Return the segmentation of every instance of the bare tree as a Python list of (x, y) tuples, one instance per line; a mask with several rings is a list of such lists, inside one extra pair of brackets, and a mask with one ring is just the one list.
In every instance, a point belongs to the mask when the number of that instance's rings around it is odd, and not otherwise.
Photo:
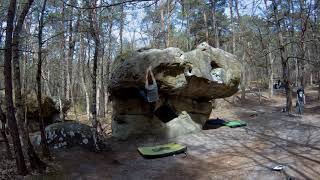
[(124, 5), (123, 0), (119, 1), (121, 2), (120, 9), (121, 13), (120, 11), (120, 29), (119, 33), (120, 39), (120, 54), (124, 53), (123, 52), (123, 37), (124, 21)]
[[(271, 24), (269, 20), (267, 22), (267, 31), (268, 35), (267, 36), (267, 42), (261, 47), (263, 48), (267, 51), (268, 55), (268, 56), (265, 57), (268, 62), (268, 66), (267, 67), (268, 71), (269, 83), (269, 97), (271, 98), (273, 95), (273, 82), (274, 70), (273, 66), (274, 62), (274, 58), (272, 56), (271, 43), (272, 38), (271, 37)], [(264, 1), (264, 5), (267, 10), (268, 8), (267, 1), (265, 0)], [(262, 40), (262, 35), (260, 32), (260, 34)]]
[(171, 34), (171, 16), (172, 12), (171, 5), (171, 0), (167, 0), (167, 34), (166, 47), (170, 47), (171, 45), (170, 40), (171, 42), (170, 38)]
[(19, 135), (18, 127), (15, 116), (14, 111), (13, 99), (12, 90), (13, 89), (12, 84), (12, 37), (13, 31), (14, 21), (16, 10), (16, 0), (11, 0), (9, 6), (7, 16), (7, 20), (6, 25), (7, 23), (6, 34), (4, 59), (4, 63), (5, 69), (4, 68), (5, 84), (6, 106), (6, 115), (10, 132), (12, 139), (14, 150), (15, 159), (16, 161), (18, 174), (25, 175), (27, 174), (27, 170), (22, 150)]
[[(67, 84), (66, 85), (66, 100), (70, 101), (71, 97), (72, 79), (72, 66), (74, 51), (76, 39), (73, 34), (74, 34), (73, 20), (74, 16), (73, 8), (70, 8), (69, 20), (68, 25), (68, 50), (66, 66), (67, 70), (66, 71)], [(75, 4), (75, 0), (71, 0), (70, 2), (71, 4)], [(77, 28), (78, 27), (74, 28), (77, 29)]]
[(160, 38), (164, 41), (163, 44), (164, 42), (164, 46), (165, 48), (167, 44), (166, 42), (166, 38), (165, 25), (164, 10), (164, 3), (162, 2), (160, 2), (160, 15), (161, 27), (161, 31), (160, 35), (161, 34)]
[[(65, 50), (65, 27), (64, 22), (65, 24), (65, 6), (63, 2), (62, 5), (62, 9), (61, 16), (62, 20), (61, 25), (61, 29), (63, 32), (61, 37), (60, 52), (60, 78), (61, 80), (59, 84), (60, 84), (59, 95), (59, 99), (60, 115), (63, 122), (65, 119), (65, 113), (63, 112), (63, 108), (65, 100), (67, 99), (66, 94), (67, 96), (67, 80), (66, 76), (67, 72), (67, 66)], [(62, 100), (63, 98), (63, 102)]]
[(41, 9), (39, 22), (38, 39), (38, 58), (37, 77), (36, 76), (37, 84), (37, 97), (39, 112), (39, 121), (41, 137), (41, 142), (42, 152), (44, 156), (50, 158), (50, 152), (48, 147), (45, 133), (45, 129), (43, 120), (43, 116), (42, 101), (42, 95), (41, 84), (42, 74), (41, 76), (42, 70), (42, 49), (43, 43), (42, 39), (44, 23), (44, 18), (45, 14), (44, 14), (46, 6), (47, 0), (44, 0)]
[(217, 24), (216, 13), (216, 0), (210, 0), (211, 8), (211, 13), (213, 28), (215, 40), (215, 47), (218, 48), (220, 47), (219, 36)]
[(284, 81), (286, 92), (286, 109), (288, 112), (290, 114), (292, 110), (292, 87), (289, 76), (290, 76), (290, 69), (288, 63), (288, 55), (286, 47), (284, 41), (283, 36), (283, 32), (281, 24), (281, 18), (279, 18), (278, 5), (276, 1), (274, 0), (272, 0), (272, 5), (274, 16), (274, 20), (277, 28), (278, 44), (280, 52), (280, 55), (282, 67), (282, 76)]
[[(98, 25), (97, 18), (97, 12), (95, 8), (91, 9), (89, 13), (90, 29), (91, 36), (93, 37), (95, 44), (94, 55), (93, 59), (92, 82), (92, 101), (91, 110), (92, 118), (91, 120), (92, 124), (92, 128), (93, 138), (96, 150), (100, 149), (97, 142), (98, 140), (98, 129), (97, 110), (96, 102), (97, 98), (97, 93), (96, 89), (97, 85), (97, 67), (99, 54), (100, 48), (100, 41)], [(94, 2), (92, 6), (92, 7), (96, 7), (96, 2)]]
[(41, 171), (44, 170), (46, 165), (40, 160), (33, 147), (30, 140), (28, 130), (27, 123), (23, 123), (25, 122), (24, 113), (25, 115), (24, 108), (24, 104), (21, 93), (22, 88), (21, 87), (21, 81), (19, 61), (20, 53), (19, 49), (20, 41), (20, 35), (25, 18), (33, 2), (33, 0), (28, 0), (28, 1), (23, 8), (21, 13), (19, 17), (18, 18), (17, 24), (14, 30), (13, 37), (13, 42), (12, 46), (13, 50), (13, 55), (14, 77), (14, 85), (15, 95), (16, 115), (22, 137), (23, 143), (27, 153), (30, 164), (32, 168), (32, 169), (36, 169)]
[[(299, 43), (300, 55), (299, 55), (301, 72), (300, 75), (300, 83), (303, 87), (304, 86), (306, 85), (305, 74), (305, 68), (306, 50), (306, 46), (305, 42), (307, 30), (308, 30), (308, 26), (309, 12), (306, 12), (307, 7), (306, 9), (305, 1), (301, 0), (299, 1), (300, 7), (300, 30), (301, 28), (300, 35), (300, 39)], [(310, 9), (312, 8), (307, 8)]]
[[(85, 76), (85, 61), (86, 57), (84, 40), (83, 33), (80, 33), (80, 47), (79, 52), (80, 50), (79, 57), (79, 63), (83, 64), (82, 65), (80, 72), (80, 75), (82, 88), (85, 94), (85, 98), (86, 110), (87, 116), (90, 117), (90, 101), (88, 89), (86, 85)], [(80, 29), (82, 29), (82, 25), (81, 24)]]
[[(108, 84), (110, 76), (110, 65), (112, 61), (112, 29), (114, 24), (113, 22), (113, 18), (114, 8), (115, 7), (111, 8), (110, 13), (108, 16), (108, 52), (107, 56), (106, 71), (106, 82), (108, 83), (105, 83), (105, 90), (108, 90)], [(105, 107), (105, 112), (108, 112), (108, 92), (105, 92), (105, 104), (104, 109)]]
[(236, 49), (235, 36), (235, 28), (234, 24), (233, 11), (233, 0), (229, 0), (229, 4), (230, 16), (231, 23), (232, 35), (231, 34), (232, 38), (232, 53), (234, 54)]
[(203, 4), (203, 18), (205, 25), (205, 38), (207, 43), (209, 43), (209, 28), (207, 16), (206, 9), (206, 4)]

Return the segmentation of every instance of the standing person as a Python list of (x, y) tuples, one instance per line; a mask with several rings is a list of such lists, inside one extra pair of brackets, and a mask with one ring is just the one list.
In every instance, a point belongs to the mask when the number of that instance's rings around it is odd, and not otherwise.
[(302, 113), (303, 115), (304, 104), (306, 103), (304, 89), (305, 88), (301, 87), (297, 90), (297, 99), (296, 103), (297, 113), (301, 115)]

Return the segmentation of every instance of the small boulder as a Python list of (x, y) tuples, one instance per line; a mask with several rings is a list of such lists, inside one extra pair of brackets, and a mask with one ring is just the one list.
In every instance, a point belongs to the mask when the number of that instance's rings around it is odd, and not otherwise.
[[(92, 150), (94, 149), (94, 143), (92, 135), (91, 127), (90, 126), (73, 121), (68, 121), (64, 122), (56, 123), (50, 125), (45, 128), (45, 132), (47, 140), (48, 146), (55, 149), (64, 148), (70, 148), (75, 146), (79, 146), (87, 149)], [(33, 140), (33, 144), (37, 147), (41, 146), (40, 145), (41, 140), (41, 136), (39, 132), (34, 136)]]

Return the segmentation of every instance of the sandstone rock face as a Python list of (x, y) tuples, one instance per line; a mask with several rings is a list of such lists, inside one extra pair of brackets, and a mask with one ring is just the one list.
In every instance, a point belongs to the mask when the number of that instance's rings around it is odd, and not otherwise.
[[(237, 92), (241, 74), (241, 65), (235, 56), (222, 50), (214, 48), (205, 43), (201, 43), (197, 48), (189, 52), (184, 52), (177, 48), (157, 49), (145, 49), (136, 51), (117, 58), (111, 67), (111, 78), (109, 84), (109, 89), (113, 106), (113, 119), (112, 126), (113, 136), (124, 139), (132, 135), (141, 134), (160, 134), (171, 138), (182, 134), (199, 131), (211, 112), (212, 108), (212, 103), (214, 99), (228, 97)], [(158, 87), (159, 99), (156, 112), (150, 111), (150, 104), (143, 99), (139, 92), (144, 91), (145, 81), (145, 73), (148, 66), (151, 66), (157, 82)]]

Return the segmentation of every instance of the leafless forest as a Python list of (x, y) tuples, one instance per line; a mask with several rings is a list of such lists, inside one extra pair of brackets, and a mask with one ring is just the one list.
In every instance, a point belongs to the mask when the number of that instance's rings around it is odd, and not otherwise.
[[(1, 155), (5, 159), (15, 159), (13, 176), (0, 173), (0, 179), (30, 174), (34, 172), (45, 173), (55, 156), (46, 140), (47, 112), (46, 99), (55, 105), (60, 121), (86, 121), (92, 130), (95, 149), (98, 153), (102, 148), (97, 143), (99, 134), (104, 133), (104, 127), (111, 127), (112, 100), (109, 93), (110, 71), (113, 63), (127, 57), (132, 52), (143, 49), (164, 49), (170, 47), (176, 47), (186, 52), (195, 49), (201, 42), (206, 42), (214, 48), (218, 48), (235, 55), (242, 66), (239, 90), (232, 98), (245, 104), (254, 99), (260, 107), (267, 100), (283, 99), (280, 110), (284, 108), (286, 118), (295, 113), (296, 88), (301, 87), (313, 90), (312, 98), (306, 93), (311, 103), (319, 103), (320, 97), (320, 2), (316, 0), (149, 0), (0, 0), (0, 116), (2, 128), (0, 138)], [(35, 129), (41, 134), (41, 148), (34, 147), (29, 125), (33, 120), (37, 122)], [(275, 91), (274, 86), (280, 79), (284, 91)], [(320, 114), (320, 109), (313, 109), (312, 114)], [(249, 96), (253, 90), (258, 98)]]

